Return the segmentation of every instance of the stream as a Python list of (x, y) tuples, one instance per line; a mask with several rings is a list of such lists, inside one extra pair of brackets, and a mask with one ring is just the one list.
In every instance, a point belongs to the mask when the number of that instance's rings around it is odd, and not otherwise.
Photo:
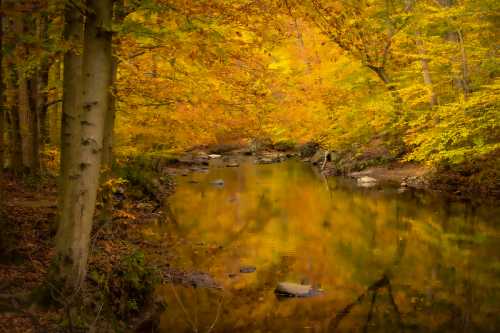
[[(276, 164), (257, 165), (249, 158), (241, 160), (239, 167), (226, 167), (222, 161), (214, 161), (207, 172), (197, 172), (177, 177), (177, 190), (169, 202), (176, 222), (159, 227), (156, 231), (178, 234), (174, 267), (208, 273), (218, 287), (166, 285), (159, 291), (168, 303), (161, 321), (161, 332), (498, 332), (500, 328), (500, 207), (448, 201), (441, 195), (388, 187), (358, 188), (353, 180), (338, 177), (326, 179), (308, 164), (294, 160)], [(274, 292), (279, 282), (288, 282), (310, 286), (319, 292), (313, 297), (279, 299)]]

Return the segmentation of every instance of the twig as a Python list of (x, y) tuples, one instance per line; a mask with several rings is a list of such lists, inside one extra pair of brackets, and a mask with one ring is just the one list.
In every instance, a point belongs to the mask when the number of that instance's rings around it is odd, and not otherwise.
[(173, 285), (173, 283), (170, 283), (170, 286), (173, 292), (175, 297), (181, 308), (185, 316), (188, 323), (189, 324), (190, 324), (193, 330), (193, 332), (197, 333), (198, 331), (197, 327), (195, 325), (191, 319), (179, 296), (178, 295)]
[(224, 295), (222, 295), (218, 305), (217, 312), (213, 322), (207, 331), (207, 333), (210, 333), (215, 326), (218, 320), (224, 297)]

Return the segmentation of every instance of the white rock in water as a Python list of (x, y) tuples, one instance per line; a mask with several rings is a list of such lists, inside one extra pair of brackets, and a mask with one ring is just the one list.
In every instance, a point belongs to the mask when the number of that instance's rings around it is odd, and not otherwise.
[(224, 180), (220, 179), (215, 179), (217, 180), (214, 180), (210, 182), (212, 185), (219, 186), (224, 186)]
[(358, 178), (357, 181), (358, 186), (365, 187), (370, 187), (376, 185), (377, 181), (376, 179), (371, 177), (365, 176)]
[(307, 297), (314, 296), (321, 291), (316, 290), (310, 285), (305, 285), (289, 282), (279, 282), (274, 292), (279, 295), (291, 297)]
[(218, 154), (211, 154), (207, 156), (210, 158), (213, 159), (221, 158), (222, 156)]

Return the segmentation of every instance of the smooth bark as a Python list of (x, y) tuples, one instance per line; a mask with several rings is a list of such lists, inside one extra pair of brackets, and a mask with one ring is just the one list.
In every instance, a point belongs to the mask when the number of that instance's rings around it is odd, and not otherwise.
[(70, 176), (71, 181), (69, 188), (70, 194), (75, 196), (70, 205), (70, 219), (65, 222), (61, 221), (58, 234), (58, 244), (57, 248), (62, 277), (67, 287), (76, 290), (81, 286), (86, 276), (89, 251), (90, 235), (93, 223), (101, 163), (105, 118), (109, 103), (108, 94), (111, 83), (111, 36), (112, 0), (88, 0), (87, 5), (87, 13), (84, 36), (83, 69), (83, 86), (81, 123), (81, 139), (79, 143), (78, 173)]
[(74, 274), (73, 269), (72, 233), (77, 213), (73, 206), (78, 197), (78, 185), (80, 174), (78, 163), (80, 156), (79, 152), (81, 127), (80, 120), (82, 109), (82, 97), (83, 59), (80, 48), (83, 42), (83, 15), (67, 3), (64, 13), (64, 39), (71, 45), (64, 55), (63, 90), (63, 98), (61, 124), (61, 146), (59, 192), (59, 214), (56, 238), (56, 248), (57, 254), (56, 258), (57, 276), (64, 284), (72, 289), (76, 287), (78, 282), (72, 284), (70, 280)]

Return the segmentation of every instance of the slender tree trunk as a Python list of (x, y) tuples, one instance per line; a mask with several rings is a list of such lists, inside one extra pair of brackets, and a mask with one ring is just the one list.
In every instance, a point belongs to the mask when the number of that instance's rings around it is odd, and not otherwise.
[[(46, 55), (42, 55), (42, 59), (40, 63), (40, 67), (37, 74), (37, 79), (38, 93), (36, 105), (39, 118), (39, 123), (40, 151), (44, 152), (44, 147), (49, 141), (47, 114), (48, 109), (47, 105), (48, 99), (48, 92), (49, 72), (50, 66), (48, 58)], [(46, 12), (43, 12), (40, 17), (39, 26), (39, 39), (41, 43), (46, 43), (48, 36), (48, 17)]]
[(95, 208), (101, 163), (103, 145), (104, 125), (109, 102), (108, 95), (111, 83), (111, 40), (112, 0), (87, 0), (87, 6), (88, 10), (85, 27), (83, 61), (83, 109), (81, 117), (81, 139), (78, 146), (79, 152), (77, 174), (72, 175), (68, 195), (73, 196), (70, 206), (69, 220), (61, 223), (57, 236), (57, 249), (62, 278), (70, 289), (77, 289), (82, 284), (86, 276), (89, 251), (89, 244)]
[(28, 80), (29, 108), (30, 122), (29, 126), (29, 130), (31, 135), (32, 141), (30, 153), (31, 155), (30, 159), (32, 162), (30, 169), (30, 172), (37, 175), (40, 174), (40, 169), (41, 165), (40, 160), (40, 123), (38, 103), (40, 93), (38, 81), (39, 75), (38, 69), (33, 76)]
[[(5, 123), (4, 100), (4, 95), (3, 72), (3, 15), (0, 15), (0, 183), (2, 182), (3, 178), (4, 165), (5, 157), (5, 142), (4, 138), (5, 134)], [(0, 202), (3, 202), (3, 192), (1, 187), (0, 190)], [(2, 10), (2, 0), (0, 0), (0, 13)]]
[[(449, 31), (446, 35), (445, 39), (458, 44), (460, 51), (460, 64), (461, 76), (459, 77), (455, 76), (453, 79), (456, 85), (460, 87), (465, 98), (467, 98), (470, 93), (469, 79), (468, 66), (467, 56), (464, 44), (464, 39), (461, 30), (455, 31)], [(438, 0), (439, 4), (444, 7), (451, 7), (455, 5), (455, 0)]]
[(368, 65), (367, 67), (373, 71), (379, 78), (384, 84), (387, 89), (391, 94), (394, 100), (395, 104), (396, 113), (401, 115), (402, 109), (403, 101), (394, 83), (390, 77), (387, 73), (384, 67), (380, 67), (372, 66)]
[(8, 117), (10, 128), (8, 134), (10, 146), (10, 152), (9, 156), (11, 169), (16, 173), (20, 172), (23, 168), (22, 149), (22, 143), (20, 131), (20, 125), (18, 108), (19, 104), (17, 90), (18, 92), (15, 65), (9, 61), (8, 68), (9, 66), (9, 75), (6, 81), (7, 85), (7, 91), (15, 92), (7, 95), (7, 104), (9, 107)]
[[(116, 94), (115, 83), (117, 79), (117, 75), (119, 59), (116, 54), (113, 53), (111, 65), (111, 88), (108, 95), (108, 110), (106, 114), (104, 132), (103, 147), (102, 164), (104, 172), (103, 175), (103, 182), (110, 178), (112, 170), (113, 160), (114, 128), (116, 113)], [(103, 207), (101, 215), (101, 220), (103, 223), (111, 221), (112, 215), (113, 201), (109, 193), (105, 193), (103, 199)], [(114, 15), (114, 23), (118, 25), (122, 24), (127, 14), (124, 9), (124, 5), (123, 0), (115, 0)], [(121, 40), (118, 38), (113, 39), (113, 46), (118, 51)]]
[(467, 98), (470, 93), (471, 93), (470, 86), (470, 81), (469, 77), (468, 64), (467, 55), (464, 44), (464, 39), (461, 30), (458, 30), (457, 33), (461, 56), (461, 60), (462, 82), (462, 87), (465, 98)]
[(425, 84), (429, 90), (430, 96), (429, 95), (430, 101), (430, 107), (433, 108), (437, 103), (437, 97), (435, 93), (431, 76), (429, 66), (429, 61), (426, 56), (426, 52), (421, 39), (421, 34), (419, 31), (417, 34), (417, 40), (416, 40), (418, 52), (421, 56), (420, 60), (422, 68), (423, 79)]
[[(22, 43), (18, 43), (16, 46), (16, 53), (17, 61), (16, 65), (17, 77), (18, 110), (19, 116), (19, 126), (21, 138), (22, 156), (23, 164), (24, 168), (30, 172), (34, 170), (35, 166), (34, 153), (34, 139), (33, 125), (36, 119), (33, 119), (34, 113), (30, 105), (29, 82), (26, 72), (24, 71), (22, 62), (28, 58), (26, 46)], [(15, 33), (20, 35), (25, 33), (24, 17), (20, 16), (14, 19)]]
[[(50, 143), (54, 146), (58, 146), (61, 142), (61, 117), (61, 103), (57, 102), (61, 97), (60, 90), (56, 87), (56, 93), (54, 99), (55, 103), (51, 107), (49, 114), (48, 120), (49, 122), (48, 126), (49, 130), (49, 137)], [(53, 74), (53, 80), (56, 82), (60, 82), (61, 78), (61, 61), (57, 60), (52, 66)]]

